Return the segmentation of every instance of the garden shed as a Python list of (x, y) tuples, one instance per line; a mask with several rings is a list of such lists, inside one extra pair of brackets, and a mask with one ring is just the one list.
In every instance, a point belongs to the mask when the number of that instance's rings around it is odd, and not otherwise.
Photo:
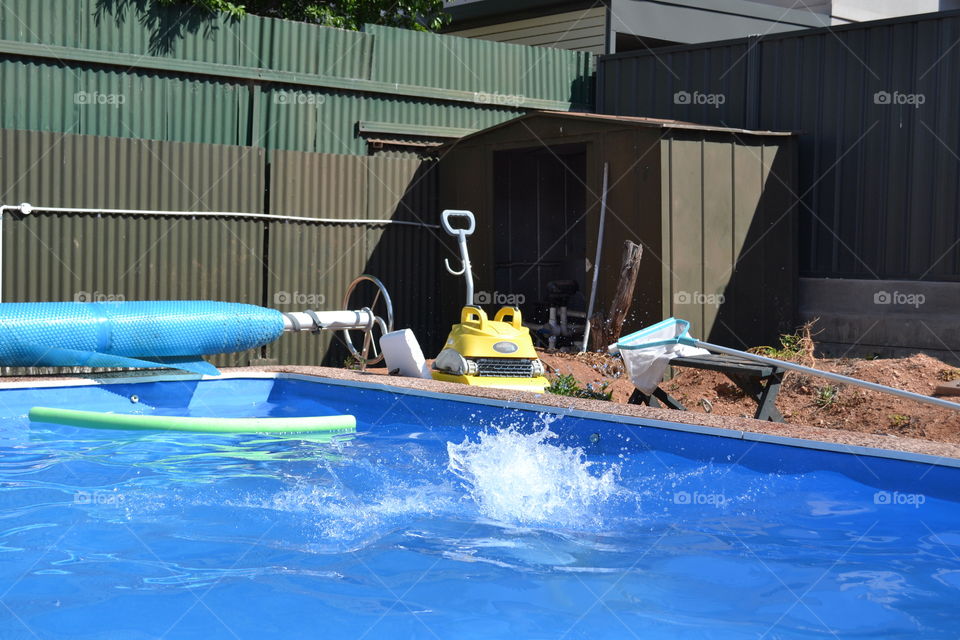
[[(543, 314), (552, 280), (576, 280), (580, 293), (570, 300), (571, 309), (586, 308), (595, 269), (599, 269), (596, 309), (607, 310), (618, 285), (624, 240), (642, 244), (644, 249), (633, 305), (623, 330), (630, 331), (673, 315), (690, 321), (694, 335), (738, 347), (772, 343), (780, 332), (794, 328), (797, 281), (797, 171), (795, 138), (791, 133), (704, 126), (677, 121), (563, 112), (539, 112), (528, 114), (465, 137), (440, 149), (440, 207), (473, 210), (479, 222), (470, 247), (477, 290), (497, 294), (500, 300), (521, 300), (525, 318)], [(608, 174), (600, 263), (594, 265), (600, 228), (605, 166)], [(459, 303), (458, 280), (447, 278), (445, 299)]]

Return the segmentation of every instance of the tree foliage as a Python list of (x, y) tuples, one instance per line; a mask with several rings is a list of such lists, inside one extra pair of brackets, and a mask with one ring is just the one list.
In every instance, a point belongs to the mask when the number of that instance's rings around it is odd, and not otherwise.
[(438, 31), (448, 22), (449, 16), (443, 10), (444, 0), (402, 0), (398, 2), (393, 0), (159, 0), (162, 5), (193, 5), (207, 11), (226, 13), (236, 18), (249, 14), (307, 22), (345, 29), (358, 30), (365, 24), (370, 23), (426, 31)]

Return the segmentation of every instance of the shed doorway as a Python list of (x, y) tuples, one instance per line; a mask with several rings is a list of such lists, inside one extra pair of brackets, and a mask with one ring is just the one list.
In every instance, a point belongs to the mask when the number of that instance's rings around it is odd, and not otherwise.
[(586, 144), (574, 144), (498, 151), (493, 154), (494, 172), (494, 244), (495, 292), (490, 292), (490, 305), (513, 304), (520, 307), (525, 321), (531, 324), (548, 323), (551, 307), (567, 306), (575, 317), (585, 312), (586, 258)]

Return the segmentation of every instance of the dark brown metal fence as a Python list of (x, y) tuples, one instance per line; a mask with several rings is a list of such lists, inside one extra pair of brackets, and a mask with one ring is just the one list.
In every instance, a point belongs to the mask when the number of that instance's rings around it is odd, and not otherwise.
[(799, 171), (801, 276), (960, 281), (960, 120), (956, 117), (960, 96), (960, 12), (949, 12), (707, 44), (603, 56), (598, 67), (598, 106), (602, 113), (670, 118), (723, 126), (796, 131), (799, 135)]
[[(437, 222), (436, 181), (429, 162), (419, 160), (276, 151), (268, 164), (266, 151), (249, 147), (161, 142), (0, 129), (0, 202), (53, 207), (264, 213), (281, 216), (348, 220), (352, 222), (275, 221), (225, 216), (208, 217), (36, 212), (26, 215), (10, 211), (3, 215), (2, 301), (209, 299), (261, 304), (282, 310), (339, 309), (346, 285), (357, 275), (367, 271), (382, 278), (393, 296), (398, 327), (413, 327), (427, 350), (436, 346), (430, 307), (434, 303), (440, 245), (435, 229), (418, 224)], [(264, 351), (221, 356), (217, 364), (240, 365), (263, 355), (290, 364), (316, 364), (341, 357), (330, 346), (330, 336), (287, 336)]]

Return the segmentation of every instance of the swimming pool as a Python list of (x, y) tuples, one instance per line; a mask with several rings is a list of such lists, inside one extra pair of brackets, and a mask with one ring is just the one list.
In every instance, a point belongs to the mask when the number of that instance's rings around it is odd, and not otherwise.
[[(366, 638), (688, 638), (957, 637), (960, 621), (956, 601), (960, 587), (960, 469), (917, 455), (906, 461), (863, 449), (851, 454), (789, 446), (773, 438), (720, 437), (711, 429), (676, 430), (678, 425), (524, 406), (507, 408), (491, 401), (284, 375), (196, 380), (166, 378), (153, 382), (0, 389), (0, 638), (304, 637)], [(282, 416), (351, 413), (358, 418), (358, 434), (330, 442), (321, 438), (115, 432), (30, 424), (24, 415), (34, 405), (110, 411), (212, 416)]]

